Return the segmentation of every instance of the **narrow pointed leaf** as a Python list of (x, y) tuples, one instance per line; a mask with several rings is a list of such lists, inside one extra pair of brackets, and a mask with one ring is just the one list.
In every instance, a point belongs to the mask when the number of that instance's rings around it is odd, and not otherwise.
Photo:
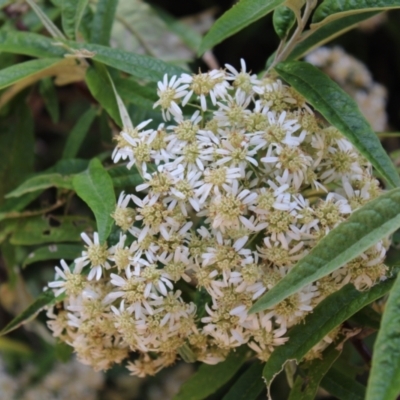
[(336, 397), (340, 400), (364, 400), (366, 390), (364, 386), (358, 382), (346, 375), (342, 373), (335, 368), (332, 368), (324, 377), (321, 382), (321, 386), (327, 391), (331, 394)]
[(285, 2), (283, 0), (241, 0), (221, 16), (213, 25), (209, 32), (205, 36), (202, 41), (199, 48), (198, 53), (200, 55), (220, 42), (238, 32), (252, 23), (265, 16), (272, 11), (278, 6)]
[(280, 76), (305, 97), (310, 104), (325, 117), (328, 122), (339, 130), (359, 151), (363, 155), (367, 158), (380, 174), (394, 186), (400, 186), (400, 178), (388, 155), (387, 155), (375, 133), (360, 111), (355, 101), (334, 82), (318, 69), (310, 64), (303, 62), (293, 61), (289, 62), (281, 63), (276, 66), (276, 70)]
[(257, 301), (249, 312), (257, 312), (270, 308), (299, 290), (306, 285), (331, 273), (362, 253), (380, 240), (388, 236), (400, 227), (400, 189), (394, 189), (375, 199), (354, 212), (347, 220), (341, 223), (326, 236), (304, 257), (300, 260), (280, 282)]
[(67, 159), (76, 157), (77, 154), (85, 137), (97, 114), (97, 110), (94, 108), (89, 108), (79, 119), (69, 134), (63, 153), (62, 158)]
[(341, 353), (341, 350), (335, 349), (335, 344), (331, 344), (322, 354), (322, 360), (318, 358), (310, 362), (305, 363), (301, 368), (306, 370), (305, 374), (297, 377), (293, 388), (292, 389), (288, 400), (314, 400), (316, 396), (320, 383), (322, 379), (330, 369)]
[(40, 93), (44, 101), (46, 109), (49, 114), (51, 118), (53, 123), (57, 123), (59, 120), (59, 104), (55, 87), (52, 78), (48, 77), (41, 80), (39, 88)]
[(225, 361), (215, 365), (202, 364), (196, 373), (191, 377), (181, 386), (180, 390), (173, 400), (201, 400), (206, 398), (215, 392), (231, 379), (238, 371), (245, 361), (248, 351), (247, 346), (242, 346), (242, 347), (231, 352)]
[(359, 23), (368, 19), (378, 14), (378, 12), (365, 12), (358, 14), (348, 16), (325, 24), (314, 31), (306, 31), (304, 32), (300, 41), (289, 55), (287, 60), (294, 60), (302, 57), (315, 48), (321, 46), (337, 37), (358, 26)]
[(89, 1), (90, 0), (62, 0), (62, 24), (64, 32), (70, 39), (75, 39), (77, 33), (86, 7)]
[(23, 262), (23, 266), (26, 267), (26, 266), (40, 261), (55, 260), (63, 259), (66, 260), (72, 260), (79, 256), (83, 249), (83, 245), (65, 244), (58, 244), (56, 245), (52, 244), (52, 245), (41, 247), (31, 252)]
[(262, 365), (259, 361), (255, 361), (237, 380), (231, 387), (228, 392), (223, 398), (222, 400), (256, 400), (265, 388), (265, 384), (262, 379), (263, 363)]
[(400, 7), (400, 0), (354, 0), (346, 1), (328, 0), (324, 0), (314, 12), (312, 20), (313, 24), (330, 22), (336, 19), (343, 18), (343, 17), (369, 11), (383, 11), (398, 8)]
[(91, 36), (91, 42), (108, 46), (109, 44), (110, 37), (118, 0), (99, 0), (97, 3), (96, 9), (92, 23)]
[(48, 290), (39, 295), (37, 299), (25, 310), (20, 314), (13, 319), (7, 326), (0, 331), (0, 337), (16, 329), (25, 323), (33, 319), (44, 307), (53, 303), (57, 300), (56, 299), (53, 292)]
[(385, 311), (382, 318), (381, 327), (374, 345), (371, 371), (368, 384), (366, 400), (395, 400), (400, 393), (400, 297), (400, 275), (399, 275), (390, 293), (385, 307)]
[(27, 193), (34, 192), (38, 190), (43, 190), (51, 187), (55, 187), (69, 189), (73, 189), (72, 182), (72, 177), (68, 176), (64, 176), (60, 174), (56, 173), (51, 173), (47, 174), (41, 174), (28, 179), (15, 189), (4, 197), (8, 198), (19, 197)]
[(282, 370), (285, 363), (289, 360), (295, 360), (299, 363), (310, 349), (318, 343), (330, 332), (362, 308), (389, 292), (392, 287), (395, 279), (391, 278), (374, 286), (369, 291), (363, 292), (356, 290), (353, 285), (349, 284), (345, 286), (340, 290), (329, 296), (314, 308), (313, 312), (307, 315), (303, 323), (294, 326), (288, 334), (289, 338), (288, 342), (283, 345), (276, 348), (265, 365), (263, 375), (268, 385), (270, 385), (275, 376)]
[(54, 65), (60, 61), (54, 58), (45, 58), (47, 59), (32, 60), (28, 61), (9, 67), (5, 68), (0, 71), (0, 89), (2, 89), (13, 84), (38, 72), (46, 69)]
[(104, 243), (111, 231), (113, 220), (111, 216), (115, 209), (116, 200), (111, 178), (98, 159), (94, 159), (90, 162), (88, 170), (74, 177), (73, 184), (78, 196), (84, 200), (90, 208), (94, 214), (96, 219), (100, 242)]

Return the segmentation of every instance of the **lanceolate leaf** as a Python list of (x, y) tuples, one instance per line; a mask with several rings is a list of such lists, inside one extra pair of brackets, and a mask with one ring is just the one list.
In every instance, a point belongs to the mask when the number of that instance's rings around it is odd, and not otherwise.
[(262, 365), (259, 361), (255, 361), (238, 379), (231, 387), (228, 393), (224, 396), (222, 400), (253, 400), (257, 399), (265, 387), (265, 384), (262, 379), (263, 363)]
[(97, 114), (97, 110), (94, 108), (90, 108), (81, 116), (69, 134), (68, 139), (64, 148), (62, 158), (66, 159), (69, 158), (74, 158), (77, 154), (82, 143), (89, 129)]
[(4, 329), (0, 331), (0, 336), (4, 335), (16, 329), (25, 323), (33, 319), (44, 307), (53, 303), (57, 300), (56, 299), (52, 291), (47, 291), (39, 295), (37, 299), (24, 311), (12, 320)]
[(311, 105), (324, 116), (327, 121), (338, 129), (343, 135), (347, 137), (358, 150), (366, 157), (382, 176), (395, 186), (400, 186), (400, 179), (389, 157), (383, 149), (379, 140), (369, 124), (359, 110), (356, 102), (334, 82), (318, 69), (310, 64), (303, 62), (292, 61), (278, 64), (276, 70), (280, 76), (304, 96)]
[(366, 12), (358, 14), (347, 16), (337, 20), (327, 23), (315, 30), (304, 32), (300, 41), (289, 55), (287, 60), (292, 60), (300, 58), (313, 49), (317, 47), (321, 46), (337, 37), (354, 28), (361, 22), (370, 18), (378, 14), (378, 12)]
[(6, 198), (19, 197), (27, 193), (33, 192), (41, 189), (42, 190), (46, 189), (50, 187), (55, 187), (69, 189), (73, 189), (72, 182), (72, 178), (68, 176), (64, 176), (60, 174), (56, 173), (50, 173), (48, 174), (42, 174), (33, 177), (27, 180), (11, 192), (6, 195)]
[(111, 231), (113, 220), (111, 215), (115, 209), (116, 200), (111, 178), (98, 159), (94, 159), (90, 162), (88, 170), (74, 177), (73, 184), (78, 196), (88, 204), (95, 216), (97, 224), (97, 229), (99, 234), (100, 242), (104, 243)]
[(81, 21), (86, 7), (89, 1), (90, 0), (62, 0), (62, 25), (65, 33), (70, 39), (75, 39)]
[(284, 345), (276, 348), (265, 365), (263, 375), (268, 385), (270, 385), (275, 376), (281, 371), (285, 363), (289, 360), (295, 360), (299, 363), (310, 349), (318, 343), (329, 333), (359, 310), (389, 292), (395, 280), (391, 278), (373, 287), (368, 292), (361, 292), (355, 289), (353, 285), (349, 284), (326, 298), (311, 313), (307, 315), (303, 323), (296, 325), (290, 330), (288, 342)]
[(91, 42), (100, 44), (104, 45), (108, 45), (110, 39), (111, 31), (118, 0), (100, 0), (97, 2), (96, 11), (92, 22), (91, 37)]
[(400, 311), (400, 275), (399, 275), (389, 295), (383, 316), (380, 329), (374, 346), (373, 352), (372, 367), (369, 379), (366, 400), (395, 400), (400, 393)]
[(380, 240), (389, 235), (400, 227), (400, 189), (395, 189), (368, 203), (353, 213), (346, 221), (341, 223), (326, 236), (304, 257), (300, 260), (280, 282), (257, 301), (250, 311), (257, 312), (270, 308), (310, 283), (315, 281), (339, 268), (359, 255)]
[(42, 247), (36, 249), (30, 253), (24, 261), (23, 264), (24, 267), (31, 264), (35, 263), (39, 261), (50, 260), (60, 260), (58, 259), (72, 260), (79, 256), (83, 249), (83, 245), (65, 244), (54, 244)]
[(178, 394), (172, 400), (201, 400), (206, 398), (220, 388), (232, 378), (237, 372), (245, 361), (248, 350), (247, 346), (243, 346), (235, 351), (232, 351), (225, 361), (215, 365), (202, 364), (196, 373), (183, 384)]
[(293, 26), (296, 20), (296, 17), (293, 11), (288, 7), (282, 5), (277, 7), (274, 11), (273, 16), (273, 23), (274, 29), (277, 34), (281, 39), (285, 37)]
[(200, 56), (202, 54), (207, 50), (229, 37), (238, 32), (247, 26), (263, 17), (269, 13), (275, 8), (284, 2), (284, 0), (241, 0), (236, 4), (214, 23), (210, 31), (206, 34), (201, 43), (198, 52)]
[(324, 377), (321, 382), (321, 386), (331, 394), (341, 400), (364, 400), (366, 391), (364, 386), (348, 376), (342, 373), (335, 368), (332, 368)]
[(45, 58), (47, 59), (31, 60), (0, 70), (0, 90), (15, 83), (23, 79), (40, 71), (48, 68), (54, 65), (60, 61), (54, 58)]
[(54, 86), (52, 78), (48, 77), (41, 80), (39, 88), (40, 93), (44, 101), (46, 109), (52, 119), (53, 123), (57, 123), (59, 119), (59, 104), (56, 90)]
[(368, 11), (383, 11), (400, 7), (400, 0), (354, 0), (346, 1), (328, 0), (324, 0), (315, 11), (312, 20), (313, 24), (319, 23), (323, 24), (334, 20), (340, 18), (350, 15)]
[(341, 350), (335, 349), (335, 344), (331, 344), (322, 354), (322, 360), (318, 358), (310, 362), (305, 363), (301, 368), (306, 370), (305, 374), (297, 377), (293, 388), (290, 393), (289, 400), (314, 400), (316, 396), (320, 382), (324, 376), (330, 369), (332, 365), (341, 354)]

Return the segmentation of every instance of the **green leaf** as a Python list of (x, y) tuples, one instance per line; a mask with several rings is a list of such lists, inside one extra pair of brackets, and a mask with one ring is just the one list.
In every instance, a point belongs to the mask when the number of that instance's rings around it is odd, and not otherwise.
[(100, 242), (104, 243), (111, 231), (113, 220), (111, 216), (115, 209), (116, 202), (115, 195), (111, 178), (98, 159), (94, 159), (90, 162), (88, 170), (74, 177), (73, 184), (77, 194), (81, 199), (85, 201), (95, 215)]
[(41, 80), (39, 87), (39, 91), (43, 99), (46, 109), (49, 114), (51, 118), (53, 123), (57, 123), (59, 120), (59, 104), (55, 87), (54, 86), (52, 78), (48, 77)]
[(106, 67), (99, 63), (94, 63), (94, 66), (89, 68), (86, 73), (85, 80), (92, 95), (107, 112), (120, 128), (122, 125), (117, 102), (115, 98), (113, 90), (108, 77), (108, 73)]
[(381, 319), (381, 315), (372, 308), (369, 306), (367, 306), (355, 314), (351, 317), (350, 321), (353, 322), (362, 327), (366, 327), (371, 328), (379, 331)]
[(82, 143), (87, 133), (97, 114), (97, 110), (94, 108), (89, 108), (79, 119), (76, 124), (72, 129), (68, 137), (63, 153), (62, 158), (67, 159), (74, 158), (77, 154)]
[(0, 331), (0, 337), (18, 328), (22, 325), (26, 323), (35, 318), (38, 313), (46, 306), (55, 303), (56, 299), (53, 292), (48, 290), (38, 296), (36, 300), (25, 310), (20, 314), (13, 319), (7, 326)]
[(73, 348), (63, 341), (57, 340), (56, 344), (55, 345), (55, 355), (56, 359), (64, 363), (68, 362), (71, 358), (73, 352)]
[(278, 74), (301, 94), (302, 94), (313, 107), (322, 114), (329, 123), (334, 126), (358, 149), (360, 153), (366, 157), (382, 176), (386, 179), (394, 186), (400, 186), (400, 179), (389, 157), (386, 153), (375, 133), (360, 111), (355, 101), (334, 82), (318, 69), (310, 64), (304, 62), (290, 61), (289, 62), (281, 63), (276, 66), (276, 70)]
[(157, 89), (155, 84), (150, 84), (146, 85), (140, 84), (132, 78), (128, 79), (118, 78), (114, 78), (114, 83), (117, 91), (122, 98), (123, 99), (128, 102), (136, 105), (147, 110), (152, 111), (154, 103), (158, 100), (157, 95)]
[(231, 352), (225, 361), (215, 365), (202, 364), (196, 373), (189, 378), (181, 387), (179, 393), (172, 400), (201, 400), (214, 393), (232, 378), (238, 371), (244, 362), (245, 362), (248, 351), (247, 346), (243, 346)]
[(77, 35), (82, 18), (89, 0), (62, 0), (62, 23), (63, 29), (68, 38), (74, 39)]
[(108, 46), (109, 42), (116, 9), (119, 0), (100, 0), (97, 2), (96, 11), (92, 22), (91, 37), (91, 42)]
[(374, 11), (383, 11), (400, 7), (400, 0), (352, 0), (348, 1), (328, 0), (324, 0), (317, 8), (314, 13), (312, 19), (313, 25), (319, 23), (319, 25), (347, 16), (363, 12)]
[(116, 188), (125, 188), (129, 187), (134, 188), (139, 184), (143, 183), (143, 179), (139, 172), (137, 171), (136, 167), (132, 167), (129, 171), (125, 165), (114, 167), (109, 169), (108, 172), (112, 178), (113, 184)]
[(22, 245), (26, 246), (31, 245), (38, 245), (46, 243), (75, 242), (81, 242), (80, 233), (91, 226), (88, 220), (82, 217), (76, 216), (69, 216), (65, 217), (53, 216), (49, 218), (44, 218), (41, 216), (36, 216), (19, 220), (9, 242), (15, 245)]
[(290, 30), (293, 26), (296, 20), (295, 12), (288, 7), (282, 5), (277, 7), (274, 11), (273, 16), (273, 23), (274, 29), (281, 40), (288, 34)]
[(4, 31), (0, 31), (0, 51), (26, 55), (36, 57), (63, 57), (66, 52), (64, 48), (54, 45), (54, 39), (41, 35), (33, 33), (10, 31), (2, 30)]
[(362, 253), (377, 242), (390, 234), (400, 227), (400, 189), (394, 189), (373, 200), (354, 212), (347, 220), (341, 223), (326, 236), (304, 257), (300, 260), (280, 282), (258, 300), (249, 312), (257, 312), (270, 308), (299, 290), (306, 285), (317, 280), (339, 268)]
[(287, 60), (292, 60), (300, 58), (313, 49), (317, 47), (321, 46), (337, 37), (354, 28), (361, 22), (370, 18), (378, 14), (377, 12), (366, 12), (364, 13), (355, 15), (351, 15), (325, 24), (314, 31), (307, 31), (303, 33), (300, 41), (289, 55)]
[(390, 293), (385, 307), (385, 311), (382, 318), (381, 326), (373, 350), (372, 366), (368, 383), (366, 400), (395, 400), (400, 393), (400, 298), (400, 276), (399, 274)]
[(42, 193), (42, 189), (34, 192), (29, 193), (18, 198), (10, 198), (5, 200), (0, 207), (0, 221), (4, 219), (12, 217), (12, 215), (16, 215), (13, 213), (17, 213), (22, 210), (30, 203), (38, 197)]
[(48, 59), (31, 60), (0, 70), (0, 90), (15, 83), (25, 78), (38, 72), (46, 69), (54, 65), (60, 61), (57, 59), (52, 58)]
[(42, 190), (46, 189), (50, 187), (55, 187), (69, 189), (73, 190), (72, 181), (72, 177), (68, 176), (64, 176), (60, 174), (56, 173), (51, 173), (49, 174), (41, 174), (33, 177), (27, 180), (11, 192), (6, 195), (5, 198), (19, 197), (27, 193), (34, 192), (38, 190)]
[(263, 17), (269, 13), (275, 8), (285, 2), (283, 0), (241, 0), (226, 12), (215, 22), (210, 30), (203, 39), (197, 54), (202, 55), (207, 50), (213, 47), (227, 38), (238, 32), (249, 25)]
[(364, 386), (353, 379), (342, 373), (335, 368), (332, 368), (324, 377), (321, 382), (321, 386), (331, 394), (341, 400), (364, 400), (366, 390)]
[(23, 342), (8, 338), (2, 337), (0, 337), (0, 353), (4, 353), (8, 352), (12, 353), (16, 353), (24, 355), (31, 355), (32, 353), (31, 349), (24, 343)]
[(322, 354), (322, 360), (318, 358), (310, 362), (306, 362), (301, 368), (307, 372), (303, 375), (299, 375), (296, 379), (295, 384), (290, 393), (289, 400), (314, 400), (316, 396), (321, 380), (325, 376), (341, 353), (341, 350), (337, 350), (335, 344), (331, 344)]
[(263, 363), (262, 365), (259, 361), (255, 361), (237, 380), (231, 387), (228, 392), (223, 398), (223, 400), (253, 400), (257, 399), (265, 387), (265, 385), (262, 379)]
[(349, 284), (345, 286), (340, 290), (329, 296), (314, 308), (313, 312), (307, 315), (303, 323), (294, 326), (288, 334), (289, 338), (288, 342), (284, 345), (276, 348), (265, 365), (263, 375), (269, 385), (277, 374), (282, 370), (285, 363), (289, 360), (295, 360), (299, 363), (307, 353), (310, 350), (335, 328), (346, 320), (362, 308), (389, 292), (395, 280), (391, 278), (374, 286), (369, 291), (361, 292), (356, 290), (353, 285)]
[(69, 175), (76, 174), (82, 172), (87, 169), (89, 164), (89, 160), (83, 159), (61, 159), (52, 167), (45, 171), (49, 173), (51, 172), (58, 173), (62, 175)]
[(25, 103), (21, 101), (16, 106), (8, 117), (4, 117), (0, 119), (0, 190), (0, 204), (4, 203), (4, 195), (16, 186), (22, 181), (33, 171), (34, 153), (34, 142), (33, 121), (28, 107)]
[(27, 256), (23, 263), (24, 268), (29, 265), (40, 261), (55, 260), (63, 259), (68, 260), (72, 260), (79, 256), (83, 249), (82, 245), (62, 244), (53, 245), (55, 244), (43, 247), (36, 249)]

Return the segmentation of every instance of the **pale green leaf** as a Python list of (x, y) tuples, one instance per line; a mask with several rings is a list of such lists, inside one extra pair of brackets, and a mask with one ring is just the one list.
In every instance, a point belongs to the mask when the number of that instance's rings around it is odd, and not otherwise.
[(350, 0), (346, 1), (330, 0), (324, 0), (317, 8), (313, 14), (311, 27), (324, 24), (340, 18), (364, 12), (377, 11), (383, 11), (398, 8), (400, 7), (400, 0)]
[(89, 0), (62, 0), (62, 24), (64, 32), (70, 39), (74, 39), (77, 35), (82, 18)]
[(15, 189), (11, 192), (6, 195), (5, 198), (19, 197), (27, 193), (34, 192), (38, 190), (42, 190), (46, 189), (50, 187), (55, 187), (68, 189), (73, 190), (72, 181), (72, 177), (68, 176), (64, 176), (60, 174), (56, 173), (50, 173), (48, 174), (41, 174), (28, 179)]
[(259, 361), (255, 361), (234, 383), (229, 390), (222, 400), (253, 400), (258, 399), (261, 393), (265, 388), (265, 384), (262, 379), (263, 363), (262, 365)]
[(395, 280), (391, 278), (374, 286), (369, 291), (361, 292), (355, 289), (353, 285), (349, 284), (326, 298), (314, 308), (313, 312), (307, 315), (302, 323), (294, 326), (289, 332), (289, 340), (284, 346), (277, 346), (265, 365), (263, 375), (268, 385), (270, 385), (275, 376), (282, 370), (285, 363), (289, 360), (295, 360), (299, 363), (308, 352), (310, 350), (335, 328), (341, 324), (358, 311), (367, 305), (389, 292)]
[(275, 68), (279, 75), (303, 96), (319, 112), (323, 115), (328, 122), (339, 130), (359, 151), (376, 168), (378, 172), (394, 186), (400, 186), (400, 178), (388, 155), (387, 155), (375, 133), (360, 111), (355, 101), (334, 82), (318, 69), (310, 64), (303, 62), (291, 61), (278, 64)]
[(16, 353), (24, 355), (31, 355), (32, 353), (31, 349), (27, 346), (24, 342), (13, 339), (2, 337), (0, 337), (0, 353), (5, 352)]
[(385, 311), (382, 318), (381, 325), (373, 350), (372, 366), (368, 383), (366, 400), (395, 400), (400, 393), (400, 275), (399, 275), (390, 293), (385, 307)]
[(29, 307), (16, 317), (0, 331), (0, 337), (18, 328), (22, 325), (26, 323), (35, 318), (38, 313), (46, 306), (50, 305), (56, 302), (56, 299), (52, 291), (48, 290), (39, 295), (37, 298)]
[(115, 195), (111, 178), (98, 159), (94, 159), (90, 162), (88, 170), (74, 177), (73, 184), (77, 194), (81, 199), (85, 201), (95, 215), (100, 242), (104, 243), (111, 231), (113, 220), (111, 216), (115, 209), (116, 202)]
[(249, 25), (263, 17), (272, 11), (278, 6), (285, 2), (282, 0), (241, 0), (226, 12), (215, 22), (210, 30), (203, 39), (197, 54), (202, 55), (207, 50), (213, 47), (227, 38), (238, 32)]
[(97, 110), (94, 108), (89, 108), (79, 119), (69, 134), (63, 153), (62, 158), (67, 159), (74, 158), (77, 154), (85, 137), (97, 114)]
[(36, 249), (27, 256), (23, 263), (24, 268), (25, 266), (41, 261), (54, 260), (64, 259), (65, 260), (73, 260), (78, 257), (83, 249), (83, 245), (63, 244), (53, 244), (48, 246), (42, 247)]
[(118, 78), (114, 78), (114, 83), (117, 90), (119, 94), (124, 100), (147, 110), (152, 111), (154, 103), (158, 100), (157, 93), (157, 89), (155, 84), (151, 83), (146, 85), (140, 84), (132, 78), (127, 79), (125, 78), (120, 78), (116, 77)]
[(116, 10), (118, 2), (118, 0), (100, 0), (97, 2), (96, 9), (92, 22), (91, 37), (91, 42), (104, 45), (109, 45), (110, 36)]
[(331, 273), (362, 253), (380, 240), (388, 236), (400, 227), (400, 189), (394, 189), (373, 200), (357, 210), (345, 221), (341, 223), (326, 236), (305, 256), (298, 262), (280, 282), (258, 300), (249, 312), (258, 312), (272, 307), (292, 294), (297, 292), (303, 287)]
[(35, 74), (40, 71), (44, 70), (54, 65), (60, 61), (54, 58), (45, 58), (47, 59), (42, 59), (26, 61), (10, 67), (0, 70), (0, 90), (15, 83), (31, 75)]
[(245, 362), (248, 350), (247, 346), (243, 346), (235, 350), (232, 350), (230, 354), (225, 361), (215, 365), (202, 364), (199, 368), (197, 372), (193, 375), (181, 386), (180, 390), (173, 400), (201, 400), (206, 398), (215, 392), (231, 379), (238, 371), (244, 362)]

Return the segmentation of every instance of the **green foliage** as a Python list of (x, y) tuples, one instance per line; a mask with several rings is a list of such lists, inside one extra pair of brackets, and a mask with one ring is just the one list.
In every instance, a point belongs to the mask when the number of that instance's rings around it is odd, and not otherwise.
[(297, 263), (283, 279), (255, 303), (249, 312), (255, 312), (267, 309), (278, 303), (308, 284), (336, 270), (362, 253), (375, 243), (392, 233), (400, 227), (400, 189), (394, 189), (375, 199), (354, 212), (347, 220), (341, 223), (326, 236), (305, 256)]
[(270, 13), (278, 6), (282, 4), (284, 0), (241, 0), (236, 4), (214, 23), (210, 31), (206, 34), (201, 43), (198, 52), (200, 56), (202, 54), (207, 50), (213, 47), (227, 38), (238, 32), (249, 25)]
[(257, 399), (265, 387), (265, 385), (261, 377), (262, 376), (263, 366), (259, 361), (255, 361), (237, 380), (231, 387), (228, 392), (223, 398), (223, 400), (253, 400)]
[(321, 382), (321, 386), (331, 394), (341, 400), (364, 400), (366, 391), (365, 387), (361, 384), (335, 368), (332, 368), (324, 377)]
[(273, 23), (275, 31), (281, 39), (285, 37), (293, 26), (296, 20), (296, 17), (293, 11), (288, 7), (283, 5), (276, 8), (273, 13)]
[(115, 208), (116, 202), (115, 195), (111, 178), (98, 159), (94, 159), (90, 162), (88, 170), (78, 175), (73, 178), (73, 185), (77, 195), (85, 201), (95, 215), (100, 242), (104, 243), (111, 231), (113, 220), (111, 216)]
[(226, 360), (216, 365), (210, 365), (204, 364), (199, 367), (198, 371), (183, 384), (178, 394), (172, 399), (177, 400), (201, 400), (206, 398), (227, 383), (238, 371), (246, 359), (248, 351), (247, 346), (242, 346), (228, 356)]
[(62, 23), (63, 29), (67, 37), (71, 39), (75, 39), (78, 35), (79, 29), (86, 7), (90, 0), (62, 0)]
[(384, 312), (380, 329), (375, 343), (371, 371), (368, 384), (366, 400), (395, 400), (400, 393), (400, 335), (399, 331), (400, 321), (400, 276), (398, 276), (390, 293)]
[(48, 112), (51, 118), (53, 123), (57, 123), (59, 120), (59, 105), (56, 90), (54, 86), (53, 82), (51, 78), (43, 78), (40, 82), (39, 90), (45, 104), (47, 112)]
[(97, 44), (108, 45), (109, 43), (115, 13), (118, 2), (118, 0), (100, 0), (97, 2), (96, 11), (92, 22), (91, 31), (91, 42)]
[(275, 377), (282, 369), (287, 360), (295, 360), (299, 363), (307, 353), (310, 350), (335, 328), (345, 321), (362, 308), (389, 292), (395, 280), (391, 278), (375, 286), (367, 292), (359, 292), (351, 285), (346, 285), (340, 290), (327, 297), (304, 319), (304, 324), (295, 325), (289, 332), (289, 341), (283, 346), (277, 347), (265, 365), (263, 375), (269, 386)]
[(41, 247), (36, 249), (27, 256), (23, 263), (23, 267), (39, 262), (39, 261), (56, 260), (64, 259), (65, 260), (72, 260), (79, 256), (83, 248), (82, 245), (66, 244), (56, 244), (58, 245), (53, 245)]

